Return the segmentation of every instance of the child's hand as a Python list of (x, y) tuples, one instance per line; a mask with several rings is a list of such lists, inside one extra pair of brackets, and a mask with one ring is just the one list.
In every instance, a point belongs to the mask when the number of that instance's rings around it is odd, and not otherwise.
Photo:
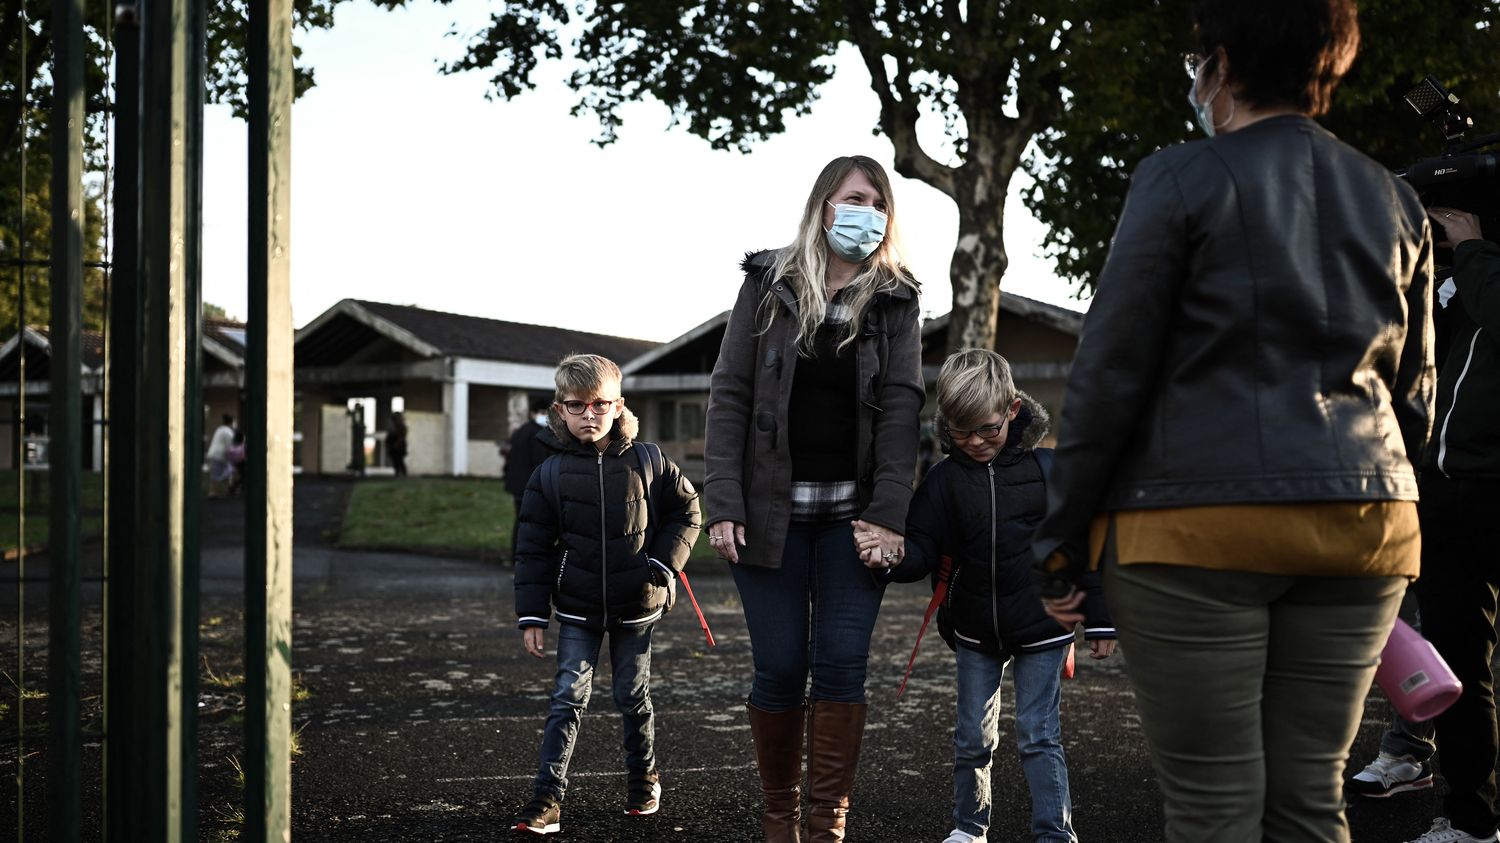
[(540, 658), (545, 658), (543, 646), (544, 640), (544, 628), (535, 626), (522, 629), (523, 643), (526, 651), (535, 657)]
[(1093, 659), (1103, 659), (1107, 658), (1115, 652), (1117, 645), (1117, 639), (1093, 639), (1088, 642), (1091, 650), (1090, 657)]

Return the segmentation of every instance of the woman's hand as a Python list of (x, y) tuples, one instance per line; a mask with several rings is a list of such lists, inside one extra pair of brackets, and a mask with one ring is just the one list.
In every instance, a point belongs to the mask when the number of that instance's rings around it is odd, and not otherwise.
[(710, 546), (723, 558), (732, 563), (738, 563), (738, 548), (746, 546), (744, 526), (727, 520), (721, 520), (710, 525), (708, 529)]
[(1428, 216), (1441, 227), (1446, 234), (1445, 240), (1438, 241), (1435, 245), (1445, 248), (1453, 248), (1466, 240), (1482, 239), (1481, 227), (1477, 216), (1454, 208), (1434, 206), (1428, 209)]
[(1055, 620), (1065, 629), (1071, 630), (1079, 623), (1084, 622), (1084, 615), (1079, 609), (1085, 598), (1085, 594), (1075, 588), (1066, 595), (1059, 598), (1042, 598), (1042, 603), (1047, 614)]
[(868, 568), (879, 570), (887, 569), (899, 564), (904, 555), (904, 536), (881, 526), (856, 519), (852, 522), (855, 548), (863, 564)]

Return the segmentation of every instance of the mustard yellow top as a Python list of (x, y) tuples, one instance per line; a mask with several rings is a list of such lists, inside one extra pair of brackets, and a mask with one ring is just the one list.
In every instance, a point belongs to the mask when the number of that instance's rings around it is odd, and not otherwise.
[(1227, 505), (1117, 511), (1096, 516), (1090, 528), (1090, 558), (1097, 566), (1112, 519), (1119, 564), (1157, 563), (1272, 574), (1308, 576), (1404, 576), (1414, 579), (1420, 574), (1420, 533), (1415, 502), (1407, 501), (1378, 501)]

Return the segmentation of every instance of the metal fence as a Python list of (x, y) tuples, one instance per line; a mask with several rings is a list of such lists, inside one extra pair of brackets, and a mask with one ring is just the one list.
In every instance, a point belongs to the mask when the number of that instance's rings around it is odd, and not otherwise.
[[(204, 0), (143, 0), (90, 11), (83, 0), (53, 0), (40, 27), (20, 0), (16, 42), (5, 45), (19, 71), (9, 93), (19, 112), (16, 246), (0, 257), (15, 279), (15, 399), (9, 424), (15, 475), (15, 548), (0, 570), (15, 586), (15, 664), (9, 667), (15, 706), (0, 739), (14, 743), (15, 840), (79, 841), (83, 816), (99, 817), (98, 836), (116, 840), (193, 840), (199, 835), (195, 791), (199, 569), (199, 479), (201, 474), (200, 285), (202, 126), (206, 7)], [(246, 447), (265, 458), (251, 461), (245, 484), (245, 840), (290, 840), (292, 335), (289, 293), (290, 123), (292, 84), (291, 0), (250, 0), (246, 72), (250, 136)], [(50, 139), (50, 242), (28, 243), (27, 118), (44, 107)], [(105, 135), (103, 260), (85, 259), (101, 245), (88, 239), (84, 141), (92, 118)], [(103, 447), (97, 506), (83, 499), (85, 371), (100, 408), (90, 415)], [(98, 278), (103, 366), (86, 367), (84, 349), (86, 269)], [(97, 601), (103, 648), (86, 697), (82, 645), (85, 594)], [(46, 688), (27, 682), (36, 657), (25, 636), (39, 621), (28, 597), (46, 591)], [(34, 99), (28, 50), (51, 48), (50, 93)], [(88, 50), (104, 50), (111, 83), (94, 98), (87, 97)], [(45, 338), (47, 381), (27, 384), (28, 335)], [(44, 472), (26, 468), (45, 441), (45, 511), (26, 499)], [(51, 291), (47, 314), (28, 313), (27, 297), (41, 278)], [(44, 801), (28, 795), (28, 766), (45, 760)], [(28, 514), (47, 516), (44, 545), (29, 553)], [(88, 567), (83, 562), (85, 520), (101, 537)], [(38, 424), (36, 400), (46, 394), (45, 439), (27, 436)], [(84, 766), (83, 742), (101, 746), (103, 762)], [(27, 723), (27, 711), (46, 710), (45, 726)], [(41, 802), (45, 817), (25, 811)]]

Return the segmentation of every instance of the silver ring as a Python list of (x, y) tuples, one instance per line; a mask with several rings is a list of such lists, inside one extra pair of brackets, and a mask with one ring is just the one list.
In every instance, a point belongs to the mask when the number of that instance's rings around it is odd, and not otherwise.
[(721, 540), (720, 536), (711, 535), (707, 538), (710, 544), (718, 544)]
[(884, 553), (882, 558), (889, 561), (897, 558), (897, 554), (893, 553)]

